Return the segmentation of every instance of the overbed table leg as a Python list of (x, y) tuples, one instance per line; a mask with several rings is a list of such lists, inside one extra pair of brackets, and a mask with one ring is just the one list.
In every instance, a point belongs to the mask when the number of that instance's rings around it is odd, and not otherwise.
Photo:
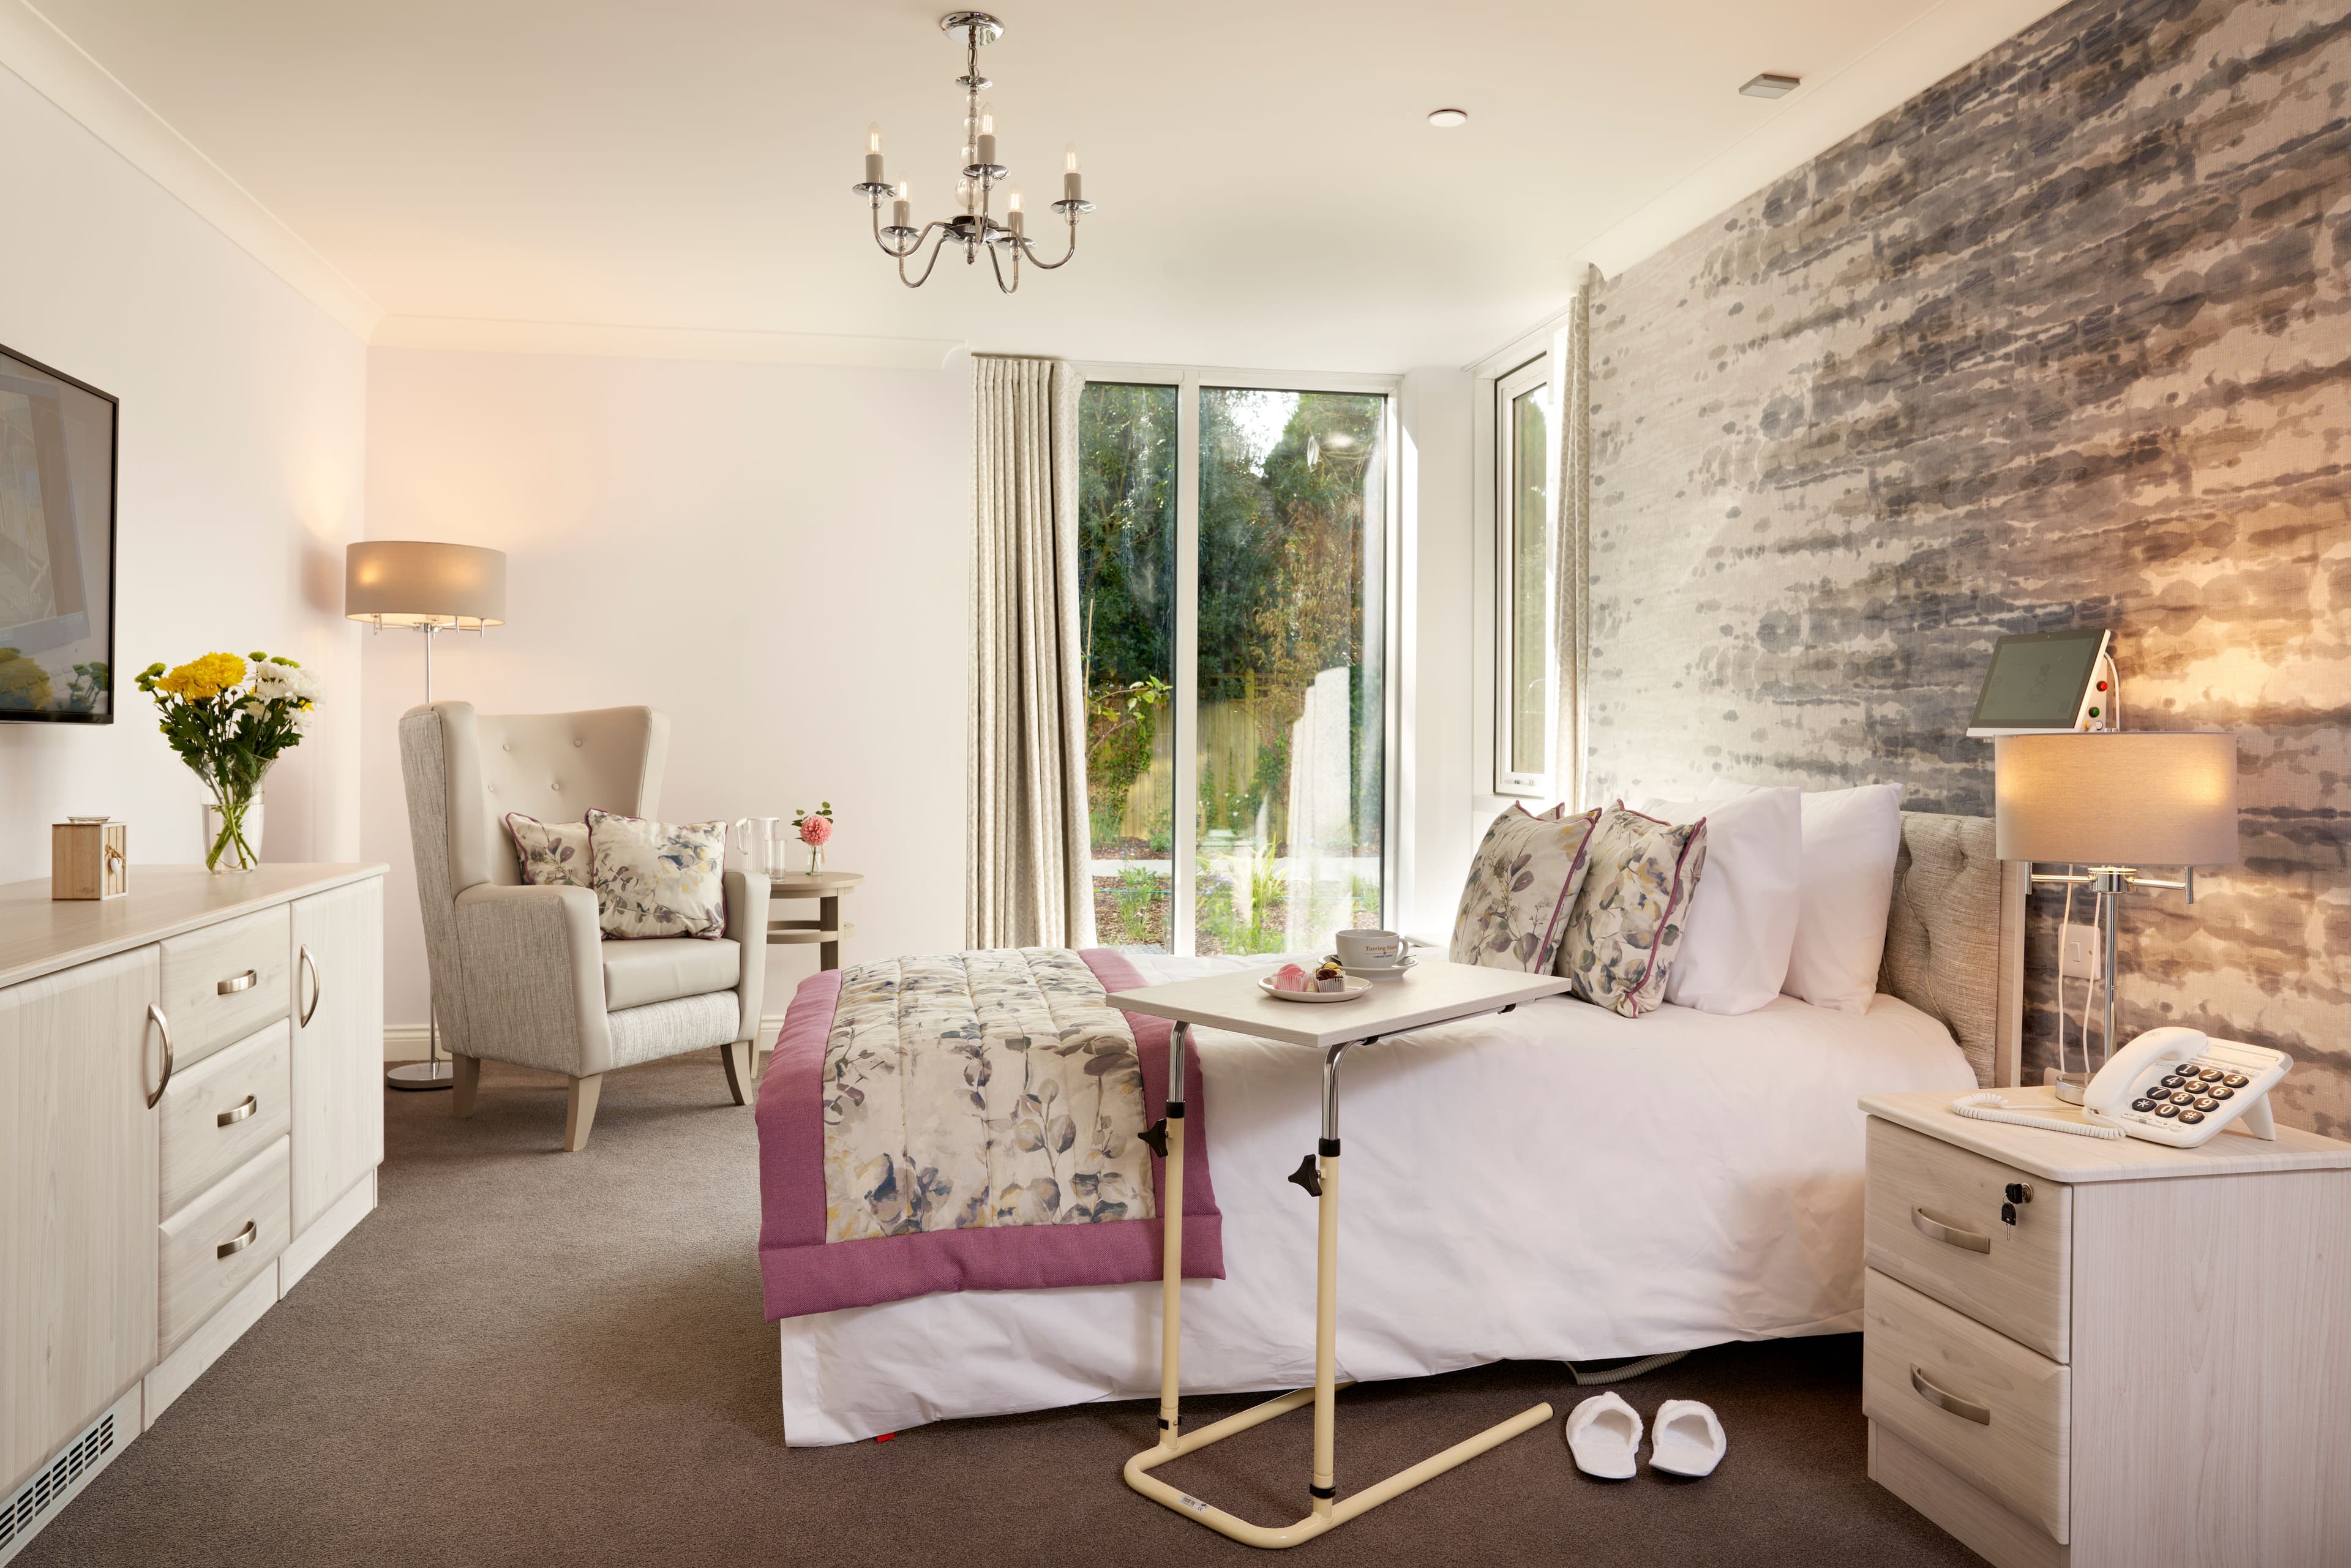
[[(1317, 1156), (1317, 1294), (1314, 1384), (1213, 1423), (1186, 1438), (1178, 1431), (1184, 1057), (1189, 1026), (1178, 1022), (1171, 1032), (1163, 1230), (1163, 1360), (1158, 1444), (1130, 1458), (1123, 1472), (1129, 1487), (1243, 1543), (1270, 1549), (1301, 1544), (1552, 1418), (1553, 1407), (1544, 1402), (1340, 1501), (1335, 1488), (1335, 1368), (1339, 1141), (1337, 1123), (1338, 1069), (1347, 1043), (1330, 1048), (1324, 1068), (1322, 1128)], [(1290, 1525), (1271, 1528), (1251, 1524), (1150, 1475), (1158, 1466), (1310, 1403), (1314, 1409), (1311, 1512)]]

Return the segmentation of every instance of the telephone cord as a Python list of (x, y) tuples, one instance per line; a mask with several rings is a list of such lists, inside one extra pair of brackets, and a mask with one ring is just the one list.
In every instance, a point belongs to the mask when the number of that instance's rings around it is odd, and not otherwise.
[(2123, 1129), (2032, 1115), (2011, 1108), (2003, 1096), (1994, 1092), (1983, 1092), (1956, 1099), (1950, 1108), (1958, 1114), (1970, 1118), (2040, 1128), (2105, 1140), (2118, 1139), (2126, 1135)]

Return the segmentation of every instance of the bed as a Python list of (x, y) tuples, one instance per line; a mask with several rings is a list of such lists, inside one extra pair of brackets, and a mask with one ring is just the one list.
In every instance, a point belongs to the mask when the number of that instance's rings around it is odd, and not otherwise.
[[(1645, 1354), (1731, 1341), (1844, 1332), (1858, 1327), (1862, 1279), (1863, 1093), (2013, 1083), (2021, 1024), (2022, 877), (1993, 858), (1989, 821), (1906, 812), (1880, 992), (1865, 1015), (1828, 1012), (1783, 996), (1757, 1012), (1728, 1018), (1669, 1006), (1635, 1021), (1566, 998), (1380, 1042), (1349, 1057), (1349, 1133), (1382, 1155), (1352, 1165), (1339, 1253), (1348, 1283), (1341, 1322), (1341, 1376), (1357, 1381), (1416, 1376), (1505, 1358), (1578, 1360)], [(1148, 1282), (1026, 1291), (962, 1291), (788, 1318), (779, 1324), (786, 1440), (798, 1447), (842, 1443), (940, 1419), (1018, 1412), (1157, 1393), (1159, 1285)], [(1282, 1179), (1314, 1145), (1321, 1071), (1314, 1053), (1203, 1030), (1195, 1034), (1223, 1222), (1225, 1277), (1184, 1283), (1185, 1391), (1203, 1393), (1293, 1387), (1312, 1379), (1313, 1204)], [(1279, 960), (1131, 956), (1148, 984)]]

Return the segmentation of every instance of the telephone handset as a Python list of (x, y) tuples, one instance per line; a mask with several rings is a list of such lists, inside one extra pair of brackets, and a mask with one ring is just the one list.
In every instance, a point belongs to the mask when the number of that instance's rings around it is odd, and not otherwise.
[(2121, 1048), (2085, 1089), (2082, 1113), (2091, 1124), (2116, 1126), (2130, 1135), (2181, 1148), (2200, 1145), (2235, 1121), (2252, 1136), (2275, 1141), (2277, 1132), (2266, 1093), (2294, 1064), (2284, 1053), (2243, 1042), (2212, 1040), (2195, 1030), (2174, 1026), (2150, 1030)]
[(2278, 1134), (2266, 1094), (2294, 1063), (2285, 1053), (2241, 1042), (2213, 1040), (2192, 1029), (2171, 1025), (2146, 1032), (2116, 1052), (2085, 1088), (2080, 1123), (2031, 1114), (2011, 1107), (1997, 1092), (1965, 1096), (1951, 1106), (1959, 1114), (2108, 1139), (2126, 1134), (2176, 1147), (2199, 1146), (2234, 1122), (2242, 1133), (2273, 1142)]

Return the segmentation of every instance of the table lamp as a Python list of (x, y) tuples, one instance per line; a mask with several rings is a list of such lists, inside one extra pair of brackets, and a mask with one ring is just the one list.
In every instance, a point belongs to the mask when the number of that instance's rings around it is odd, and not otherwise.
[[(346, 556), (346, 617), (372, 624), (379, 633), (386, 626), (411, 628), (425, 634), (424, 702), (433, 701), (432, 656), (435, 635), (443, 630), (484, 632), (488, 626), (504, 624), (507, 557), (499, 550), (445, 542), (380, 540), (350, 544)], [(437, 1018), (428, 977), (428, 1061), (388, 1069), (385, 1081), (396, 1090), (432, 1090), (453, 1086), (452, 1065), (437, 1052)]]
[[(2000, 859), (2068, 865), (2066, 874), (2032, 874), (2032, 882), (2093, 888), (2103, 941), (2101, 1061), (2115, 1051), (2116, 975), (2120, 895), (2130, 888), (2180, 889), (2193, 904), (2195, 867), (2238, 863), (2236, 737), (2226, 733), (2119, 732), (2008, 735), (1995, 739), (1995, 851)], [(2077, 1104), (2093, 1072), (2085, 1030), (2083, 1073), (2069, 1073), (2063, 1057), (2062, 994), (2058, 1096)], [(2183, 868), (2180, 881), (2155, 880), (2141, 873), (2145, 866)]]

